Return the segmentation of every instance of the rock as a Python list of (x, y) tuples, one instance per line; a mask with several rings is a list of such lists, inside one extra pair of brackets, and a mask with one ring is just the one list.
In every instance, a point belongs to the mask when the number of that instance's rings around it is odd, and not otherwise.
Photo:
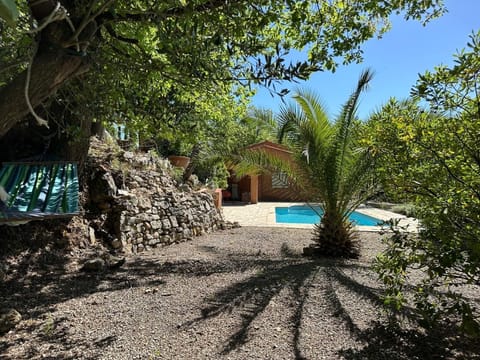
[(114, 239), (113, 241), (112, 239), (111, 246), (115, 249), (119, 249), (123, 247), (123, 245), (120, 239)]
[(311, 245), (303, 248), (303, 255), (306, 256), (316, 256), (318, 253), (318, 247), (313, 244)]
[(183, 184), (179, 186), (179, 190), (186, 192), (190, 192), (191, 190), (190, 186), (187, 185), (187, 184)]
[(21, 321), (22, 317), (20, 313), (16, 310), (12, 308), (0, 312), (0, 334), (6, 333), (12, 329)]
[(145, 294), (154, 294), (159, 291), (158, 290), (157, 288), (146, 288), (144, 291)]
[(129, 151), (125, 151), (123, 154), (124, 159), (128, 161), (133, 160), (135, 157), (134, 153), (133, 153)]
[(170, 204), (166, 201), (161, 201), (158, 206), (162, 209), (165, 210), (169, 208), (170, 206)]
[[(226, 229), (234, 227), (231, 223), (225, 223), (220, 212), (215, 208), (213, 198), (210, 192), (192, 190), (189, 183), (177, 186), (167, 171), (163, 171), (156, 157), (139, 153), (113, 153), (107, 148), (92, 152), (96, 155), (90, 163), (89, 191), (90, 203), (100, 210), (103, 217), (96, 220), (95, 230), (86, 229), (85, 246), (97, 245), (100, 238), (107, 240), (113, 249), (120, 249), (126, 253), (147, 251), (153, 247), (191, 240), (193, 236), (211, 232), (221, 228)], [(94, 259), (84, 265), (84, 271), (100, 271), (105, 269), (105, 265)], [(91, 150), (101, 146), (93, 141)], [(104, 236), (101, 229), (105, 229), (111, 236)], [(117, 162), (115, 167), (112, 166), (113, 160)]]
[(171, 216), (169, 217), (170, 221), (170, 222), (174, 228), (178, 228), (179, 226), (177, 220), (175, 216)]
[(103, 271), (106, 267), (106, 263), (104, 262), (106, 261), (101, 258), (94, 258), (96, 259), (89, 260), (85, 262), (81, 269), (82, 271), (89, 272), (98, 272)]
[(158, 220), (160, 221), (152, 221), (151, 224), (151, 228), (155, 230), (161, 229), (162, 227), (162, 221)]
[(134, 195), (129, 192), (125, 190), (119, 189), (118, 191), (118, 195), (124, 197), (133, 197)]
[(151, 206), (151, 202), (147, 197), (141, 196), (143, 197), (138, 197), (138, 207), (143, 210), (150, 208), (152, 205)]
[(172, 225), (169, 219), (167, 218), (166, 218), (162, 220), (162, 229), (164, 230), (168, 230), (172, 228)]
[(110, 256), (107, 262), (107, 265), (109, 269), (115, 269), (119, 268), (125, 264), (126, 260), (126, 258), (125, 257), (121, 258), (112, 256)]
[(89, 240), (91, 245), (95, 245), (96, 243), (96, 241), (95, 230), (91, 227), (88, 228), (89, 236)]
[(95, 203), (101, 203), (113, 198), (117, 193), (117, 188), (111, 173), (104, 168), (101, 168), (92, 178), (89, 183), (90, 199), (92, 201)]

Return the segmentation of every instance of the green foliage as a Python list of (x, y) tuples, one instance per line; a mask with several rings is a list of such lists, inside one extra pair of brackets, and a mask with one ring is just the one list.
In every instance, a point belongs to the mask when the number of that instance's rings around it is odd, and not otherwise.
[[(97, 107), (104, 110), (113, 109), (123, 111), (130, 121), (135, 116), (140, 123), (145, 113), (138, 110), (160, 111), (164, 103), (156, 101), (167, 95), (172, 89), (191, 100), (199, 96), (207, 98), (218, 93), (218, 87), (225, 86), (231, 90), (231, 85), (248, 85), (252, 82), (267, 86), (276, 92), (275, 81), (305, 79), (315, 71), (329, 69), (334, 70), (340, 61), (347, 63), (361, 60), (360, 44), (371, 38), (382, 35), (389, 27), (388, 16), (402, 12), (405, 18), (426, 21), (444, 12), (442, 0), (398, 0), (381, 3), (370, 1), (347, 2), (340, 0), (326, 2), (308, 1), (267, 1), (229, 2), (214, 0), (209, 2), (168, 0), (159, 2), (143, 1), (119, 1), (102, 3), (76, 0), (62, 3), (75, 25), (90, 24), (78, 30), (82, 55), (91, 63), (90, 74), (82, 79), (81, 89), (90, 100), (82, 104), (87, 107)], [(17, 4), (21, 15), (17, 25), (19, 31), (13, 34), (10, 28), (0, 28), (0, 61), (4, 63), (3, 50), (10, 52), (21, 65), (8, 74), (13, 77), (23, 70), (28, 59), (18, 52), (29, 38), (25, 30), (31, 22), (27, 1)], [(77, 44), (68, 26), (62, 22), (64, 34), (57, 34), (55, 46), (66, 47), (65, 51), (75, 50)], [(287, 61), (291, 50), (306, 50), (308, 57), (295, 61)], [(50, 44), (40, 44), (40, 51), (49, 49)], [(11, 4), (11, 0), (2, 0), (2, 4)], [(128, 112), (123, 108), (129, 103)]]
[(226, 189), (228, 185), (227, 181), (229, 174), (228, 170), (223, 162), (219, 163), (217, 163), (213, 168), (212, 174), (212, 178), (211, 180), (217, 189), (218, 188)]
[(51, 314), (49, 314), (42, 325), (42, 332), (44, 336), (49, 337), (53, 336), (54, 333), (56, 328), (56, 322), (54, 318)]
[(246, 115), (239, 120), (235, 135), (236, 141), (235, 148), (240, 149), (252, 144), (267, 140), (274, 141), (277, 137), (277, 123), (271, 110), (255, 108), (249, 108)]
[[(390, 182), (390, 192), (396, 192), (413, 203), (423, 226), (419, 237), (412, 238), (402, 235), (401, 242), (394, 237), (380, 262), (381, 273), (390, 293), (403, 292), (406, 273), (413, 268), (423, 270), (424, 277), (419, 284), (413, 284), (416, 308), (424, 318), (426, 324), (434, 323), (446, 314), (457, 314), (465, 331), (473, 334), (480, 335), (479, 315), (471, 301), (460, 296), (461, 285), (480, 284), (480, 155), (478, 150), (480, 142), (480, 110), (478, 103), (480, 64), (480, 32), (471, 37), (467, 50), (461, 51), (455, 58), (455, 65), (450, 68), (443, 66), (421, 76), (413, 92), (415, 100), (400, 102), (392, 100), (378, 113), (372, 117), (370, 127), (373, 137), (369, 145), (378, 153), (381, 160), (379, 168), (381, 174)], [(426, 102), (431, 110), (423, 110), (416, 102), (417, 98)], [(401, 298), (400, 305), (406, 300)]]
[(238, 173), (262, 169), (281, 171), (285, 172), (310, 201), (319, 203), (325, 213), (315, 231), (316, 248), (321, 255), (338, 257), (339, 256), (351, 257), (357, 255), (357, 250), (348, 216), (370, 195), (373, 188), (371, 181), (373, 158), (368, 150), (359, 147), (357, 138), (361, 125), (356, 118), (355, 113), (360, 95), (367, 87), (372, 77), (372, 71), (365, 71), (361, 76), (356, 88), (344, 106), (340, 115), (332, 123), (318, 98), (310, 92), (299, 91), (294, 97), (297, 105), (292, 105), (282, 108), (278, 117), (280, 140), (284, 140), (292, 152), (293, 161), (289, 161), (258, 150), (251, 150), (243, 154), (243, 161), (237, 168)]
[[(276, 124), (272, 116), (272, 112), (253, 108), (247, 110), (242, 106), (231, 104), (230, 108), (225, 110), (223, 114), (228, 116), (221, 121), (210, 122), (211, 126), (201, 129), (196, 133), (195, 140), (201, 144), (201, 150), (195, 161), (195, 173), (201, 181), (206, 182), (207, 180), (214, 183), (218, 187), (223, 188), (227, 188), (227, 180), (230, 175), (225, 164), (229, 164), (234, 157), (243, 149), (247, 146), (261, 141), (275, 138)], [(233, 108), (236, 113), (231, 113)]]
[(11, 0), (0, 0), (0, 18), (1, 18), (7, 22), (10, 26), (14, 27), (18, 18), (19, 14), (18, 10), (16, 6), (15, 1)]
[(183, 178), (182, 178), (184, 170), (183, 168), (177, 167), (173, 167), (172, 165), (172, 167), (168, 169), (170, 175), (177, 184), (179, 184), (183, 183)]
[(408, 217), (416, 217), (416, 213), (415, 206), (412, 204), (395, 204), (391, 209), (391, 211), (396, 213), (404, 215)]

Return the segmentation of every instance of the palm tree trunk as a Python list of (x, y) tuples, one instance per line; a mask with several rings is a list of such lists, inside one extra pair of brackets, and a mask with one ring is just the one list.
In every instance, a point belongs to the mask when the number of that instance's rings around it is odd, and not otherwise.
[(314, 232), (314, 236), (313, 240), (315, 243), (312, 247), (314, 250), (314, 254), (318, 256), (335, 257), (356, 258), (359, 254), (358, 243), (353, 233), (353, 225), (347, 220), (343, 219), (342, 214), (326, 210), (319, 224), (315, 225)]

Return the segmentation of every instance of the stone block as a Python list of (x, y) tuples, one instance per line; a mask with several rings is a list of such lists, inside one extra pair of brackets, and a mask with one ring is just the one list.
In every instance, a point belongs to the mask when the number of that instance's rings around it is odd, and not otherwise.
[(167, 218), (161, 220), (162, 224), (162, 229), (167, 230), (172, 228), (172, 225), (169, 219)]

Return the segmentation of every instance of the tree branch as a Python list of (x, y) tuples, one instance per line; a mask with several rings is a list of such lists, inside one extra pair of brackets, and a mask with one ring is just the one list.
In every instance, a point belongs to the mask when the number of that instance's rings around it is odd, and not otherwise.
[(138, 39), (134, 39), (125, 37), (116, 33), (111, 24), (106, 24), (105, 27), (107, 31), (111, 37), (123, 42), (125, 42), (131, 44), (138, 45), (139, 43)]
[(230, 1), (224, 0), (209, 0), (202, 4), (197, 5), (193, 7), (186, 6), (167, 9), (162, 12), (150, 12), (118, 14), (113, 15), (111, 12), (104, 12), (97, 17), (98, 23), (111, 22), (126, 22), (124, 21), (142, 22), (161, 21), (170, 18), (180, 17), (188, 13), (202, 13), (218, 9), (229, 5), (245, 3), (249, 3), (248, 1), (242, 0), (234, 0)]
[[(30, 85), (30, 101), (34, 109), (39, 105), (67, 81), (84, 72), (88, 69), (88, 64), (84, 63), (84, 58), (77, 56), (67, 56), (63, 50), (55, 50), (49, 51), (36, 56), (32, 67)], [(12, 127), (29, 113), (29, 109), (24, 96), (24, 90), (27, 73), (26, 69), (7, 85), (0, 89), (0, 114), (2, 114), (2, 121), (0, 121), (0, 137), (6, 134)]]

